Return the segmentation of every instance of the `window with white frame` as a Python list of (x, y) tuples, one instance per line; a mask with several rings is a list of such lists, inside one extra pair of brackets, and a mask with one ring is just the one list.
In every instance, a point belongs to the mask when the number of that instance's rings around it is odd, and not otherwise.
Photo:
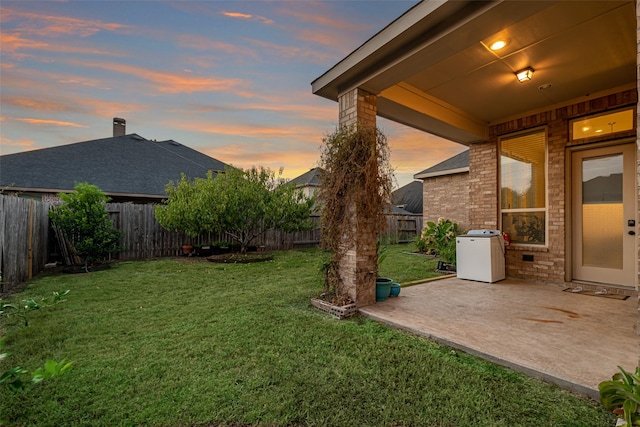
[(502, 231), (508, 233), (510, 239), (513, 244), (546, 245), (546, 219), (547, 195), (546, 186), (547, 162), (546, 129), (541, 129), (529, 133), (503, 137), (500, 141), (500, 198)]

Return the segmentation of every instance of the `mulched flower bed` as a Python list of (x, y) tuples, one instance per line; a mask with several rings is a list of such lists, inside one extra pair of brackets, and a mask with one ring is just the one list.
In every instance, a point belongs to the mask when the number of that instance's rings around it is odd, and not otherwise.
[(273, 260), (275, 258), (271, 255), (261, 253), (249, 254), (244, 254), (232, 253), (230, 254), (226, 254), (214, 255), (207, 257), (207, 261), (218, 263), (249, 263), (269, 261)]

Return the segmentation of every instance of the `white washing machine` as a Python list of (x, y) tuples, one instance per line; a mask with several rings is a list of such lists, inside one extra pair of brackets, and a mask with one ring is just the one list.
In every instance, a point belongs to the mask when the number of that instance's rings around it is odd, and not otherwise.
[(465, 235), (456, 236), (456, 269), (458, 278), (483, 282), (492, 283), (505, 279), (505, 250), (504, 239), (500, 230), (471, 230)]

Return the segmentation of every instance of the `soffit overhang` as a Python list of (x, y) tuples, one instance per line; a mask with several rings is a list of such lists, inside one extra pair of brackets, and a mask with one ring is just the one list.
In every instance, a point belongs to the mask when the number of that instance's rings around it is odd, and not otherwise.
[[(312, 93), (334, 100), (342, 93), (357, 87), (378, 96), (378, 115), (466, 145), (488, 139), (488, 125), (521, 115), (624, 88), (636, 86), (636, 18), (634, 1), (426, 1), (418, 4), (378, 33), (312, 83)], [(535, 70), (532, 80), (524, 83), (517, 82), (514, 72), (529, 66)], [(498, 38), (508, 41), (506, 48), (495, 52), (487, 47)]]

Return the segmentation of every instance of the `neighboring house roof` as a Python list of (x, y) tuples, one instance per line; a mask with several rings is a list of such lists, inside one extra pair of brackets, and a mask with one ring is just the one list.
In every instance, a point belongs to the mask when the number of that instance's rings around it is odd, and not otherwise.
[(465, 150), (457, 155), (420, 172), (414, 175), (414, 179), (422, 179), (439, 176), (469, 172), (469, 150)]
[(320, 168), (314, 168), (288, 182), (295, 183), (297, 187), (315, 186), (316, 187), (320, 186), (320, 175), (322, 171)]
[(390, 213), (396, 215), (411, 215), (416, 213), (412, 212), (411, 212), (398, 206), (390, 205), (391, 211)]
[(226, 164), (172, 140), (162, 141), (154, 141), (148, 140), (134, 133), (126, 135), (75, 143), (49, 148), (0, 156), (0, 188), (7, 190), (47, 192), (65, 192), (73, 190), (78, 182), (87, 182), (97, 186), (108, 195), (147, 197), (161, 197), (165, 195), (165, 187), (169, 181), (178, 181), (183, 173), (189, 178), (204, 177), (208, 170), (223, 171)]
[(392, 192), (391, 199), (394, 206), (398, 207), (400, 206), (409, 213), (422, 214), (423, 210), (423, 183), (419, 181), (412, 181), (412, 182)]

